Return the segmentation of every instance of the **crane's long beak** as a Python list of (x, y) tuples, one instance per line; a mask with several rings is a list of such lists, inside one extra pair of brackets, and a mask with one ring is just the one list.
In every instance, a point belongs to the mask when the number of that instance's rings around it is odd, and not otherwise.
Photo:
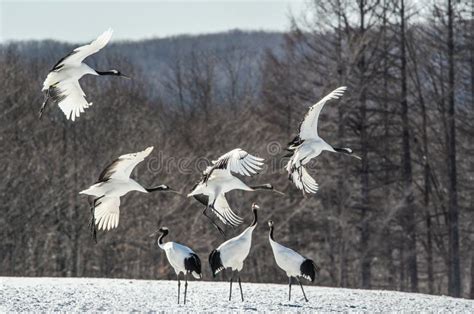
[(283, 196), (287, 195), (285, 193), (275, 189), (273, 189), (274, 192)]
[(131, 77), (123, 74), (120, 74), (120, 77), (122, 77), (126, 79), (131, 79)]
[(350, 156), (351, 156), (359, 160), (362, 160), (362, 158), (356, 155), (351, 154)]
[(160, 232), (161, 231), (157, 230), (151, 234), (147, 237), (155, 239), (153, 241), (153, 245), (157, 245), (157, 242), (158, 236)]
[(181, 192), (170, 188), (170, 189), (167, 190), (167, 192), (171, 192), (175, 194), (177, 194), (181, 196), (186, 197), (186, 195), (185, 195)]
[(159, 232), (159, 230), (158, 230), (154, 232), (148, 236), (148, 237), (152, 238), (156, 236)]

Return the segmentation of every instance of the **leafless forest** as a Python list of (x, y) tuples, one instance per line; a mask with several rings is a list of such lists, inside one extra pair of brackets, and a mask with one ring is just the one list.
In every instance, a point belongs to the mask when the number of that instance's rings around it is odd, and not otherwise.
[[(95, 182), (103, 167), (120, 155), (155, 146), (153, 153), (132, 175), (144, 185), (164, 183), (187, 194), (208, 162), (237, 146), (266, 159), (266, 169), (258, 176), (243, 180), (254, 183), (270, 183), (287, 194), (230, 192), (229, 203), (247, 220), (236, 230), (228, 229), (228, 237), (239, 233), (251, 220), (250, 204), (255, 201), (261, 205), (260, 221), (242, 277), (245, 281), (286, 283), (286, 276), (275, 264), (268, 241), (266, 221), (271, 218), (276, 224), (275, 238), (316, 261), (322, 269), (316, 285), (403, 290), (474, 298), (474, 158), (474, 11), (471, 1), (326, 0), (309, 3), (307, 13), (295, 15), (287, 34), (229, 32), (224, 34), (130, 42), (115, 42), (88, 62), (101, 69), (118, 68), (134, 80), (83, 78), (83, 89), (94, 105), (74, 123), (68, 122), (56, 106), (49, 107), (41, 121), (36, 116), (42, 101), (41, 84), (52, 65), (74, 46), (51, 41), (6, 43), (0, 46), (1, 107), (0, 112), (0, 171), (1, 215), (0, 276), (74, 276), (161, 279), (174, 277), (174, 273), (148, 236), (159, 224), (170, 227), (170, 238), (193, 248), (205, 263), (204, 278), (211, 279), (206, 256), (224, 240), (201, 213), (203, 208), (196, 200), (160, 192), (148, 195), (132, 193), (122, 198), (120, 226), (111, 232), (98, 234), (99, 243), (95, 246), (88, 233), (89, 209), (87, 202), (78, 192)], [(327, 103), (321, 115), (319, 133), (331, 144), (351, 147), (362, 161), (326, 152), (312, 162), (310, 172), (320, 184), (320, 192), (305, 197), (289, 182), (283, 168), (286, 161), (284, 147), (296, 133), (307, 108), (331, 90), (345, 84), (349, 89), (341, 100)]]

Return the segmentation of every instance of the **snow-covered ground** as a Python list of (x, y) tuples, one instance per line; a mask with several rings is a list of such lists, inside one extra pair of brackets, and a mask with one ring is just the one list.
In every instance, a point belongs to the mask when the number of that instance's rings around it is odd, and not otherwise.
[[(304, 301), (298, 284), (292, 286), (292, 302), (287, 301), (288, 285), (243, 283), (245, 302), (241, 302), (237, 283), (233, 285), (233, 301), (228, 301), (228, 283), (190, 281), (188, 288), (188, 303), (177, 305), (177, 281), (76, 278), (42, 278), (0, 277), (0, 312), (23, 311), (80, 311), (186, 311), (190, 312), (201, 311), (289, 311), (343, 311), (347, 312), (376, 311), (406, 311), (457, 312), (474, 313), (474, 301), (447, 297), (387, 291), (380, 291), (345, 289), (310, 286), (304, 286), (309, 302)], [(182, 293), (185, 285), (181, 285)]]

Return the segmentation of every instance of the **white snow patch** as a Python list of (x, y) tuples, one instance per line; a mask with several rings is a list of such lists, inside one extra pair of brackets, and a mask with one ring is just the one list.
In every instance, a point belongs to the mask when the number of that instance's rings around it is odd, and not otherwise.
[[(177, 281), (82, 278), (48, 278), (0, 277), (0, 312), (32, 311), (36, 312), (65, 311), (86, 312), (95, 311), (134, 311), (145, 312), (154, 311), (177, 312), (257, 311), (310, 312), (318, 311), (371, 312), (401, 311), (406, 312), (441, 312), (474, 313), (474, 301), (443, 296), (436, 296), (421, 294), (374, 290), (362, 290), (306, 286), (305, 289), (309, 302), (304, 301), (300, 288), (296, 283), (292, 287), (292, 301), (288, 303), (288, 285), (242, 283), (245, 301), (241, 302), (238, 284), (234, 282), (232, 300), (228, 301), (229, 284), (225, 282), (189, 281), (187, 305), (177, 303)], [(184, 293), (184, 280), (180, 291)]]

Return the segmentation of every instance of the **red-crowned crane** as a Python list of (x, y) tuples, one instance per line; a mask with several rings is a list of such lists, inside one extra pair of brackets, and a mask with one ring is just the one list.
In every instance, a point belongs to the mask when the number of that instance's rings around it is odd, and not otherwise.
[(323, 140), (318, 134), (318, 121), (319, 115), (325, 103), (330, 100), (340, 98), (347, 88), (343, 86), (334, 90), (317, 103), (310, 108), (304, 119), (301, 123), (299, 129), (299, 133), (288, 145), (287, 149), (290, 153), (285, 156), (290, 158), (286, 166), (289, 178), (295, 185), (299, 189), (307, 193), (316, 193), (319, 188), (314, 178), (310, 176), (305, 167), (310, 160), (320, 155), (324, 151), (343, 153), (359, 159), (361, 157), (355, 156), (350, 148), (337, 148), (330, 145)]
[(106, 76), (104, 75), (117, 76), (126, 78), (130, 78), (117, 70), (99, 71), (92, 68), (83, 62), (84, 59), (104, 48), (111, 39), (113, 31), (109, 29), (89, 44), (76, 48), (67, 55), (58, 61), (49, 72), (43, 84), (42, 92), (45, 92), (45, 99), (40, 109), (39, 116), (41, 118), (44, 111), (49, 100), (51, 100), (57, 104), (66, 116), (67, 119), (75, 120), (84, 110), (93, 104), (86, 100), (84, 92), (79, 84), (79, 80), (85, 75)]
[(180, 281), (179, 276), (182, 272), (185, 277), (184, 305), (186, 303), (188, 280), (187, 276), (190, 272), (195, 279), (202, 279), (201, 263), (200, 259), (194, 251), (188, 247), (178, 243), (170, 241), (165, 243), (162, 240), (168, 235), (169, 231), (167, 227), (162, 227), (153, 235), (157, 237), (156, 242), (159, 247), (164, 250), (169, 263), (170, 263), (176, 274), (178, 282), (178, 305), (180, 300)]
[(192, 196), (201, 203), (206, 206), (203, 213), (219, 231), (224, 235), (223, 230), (205, 213), (209, 207), (214, 212), (223, 223), (235, 227), (243, 222), (242, 218), (237, 215), (230, 207), (226, 199), (225, 194), (230, 191), (235, 190), (253, 191), (260, 190), (272, 190), (277, 193), (282, 194), (282, 192), (275, 190), (271, 184), (265, 184), (250, 186), (246, 184), (231, 173), (235, 173), (247, 176), (251, 176), (260, 171), (263, 164), (263, 159), (256, 157), (241, 149), (237, 148), (223, 155), (213, 162), (203, 173), (201, 180), (192, 189), (188, 196)]
[(320, 272), (320, 268), (310, 259), (304, 257), (295, 251), (276, 242), (273, 237), (274, 225), (273, 221), (269, 220), (268, 224), (270, 229), (269, 234), (269, 239), (276, 262), (279, 267), (286, 272), (289, 279), (289, 302), (291, 299), (291, 293), (292, 277), (296, 278), (302, 290), (306, 302), (308, 301), (299, 277), (302, 277), (314, 283), (316, 273)]
[(131, 191), (138, 191), (144, 193), (148, 193), (158, 191), (169, 191), (178, 193), (166, 185), (162, 184), (151, 188), (145, 188), (134, 180), (129, 177), (134, 168), (150, 154), (154, 147), (150, 147), (140, 152), (122, 155), (106, 167), (99, 176), (98, 181), (87, 189), (78, 193), (92, 196), (89, 200), (91, 207), (91, 219), (90, 226), (93, 239), (97, 243), (96, 232), (96, 224), (99, 230), (110, 230), (117, 227), (119, 222), (120, 206), (120, 197)]
[(252, 234), (257, 224), (257, 211), (260, 207), (256, 204), (252, 204), (253, 220), (250, 226), (245, 229), (241, 234), (224, 242), (216, 249), (212, 251), (209, 257), (209, 261), (213, 276), (215, 277), (217, 273), (227, 268), (230, 268), (232, 272), (230, 283), (229, 301), (231, 301), (233, 276), (234, 272), (237, 272), (239, 286), (240, 288), (242, 302), (244, 300), (243, 293), (241, 284), (241, 280), (239, 272), (242, 270), (244, 262), (248, 255), (251, 247), (252, 238)]

